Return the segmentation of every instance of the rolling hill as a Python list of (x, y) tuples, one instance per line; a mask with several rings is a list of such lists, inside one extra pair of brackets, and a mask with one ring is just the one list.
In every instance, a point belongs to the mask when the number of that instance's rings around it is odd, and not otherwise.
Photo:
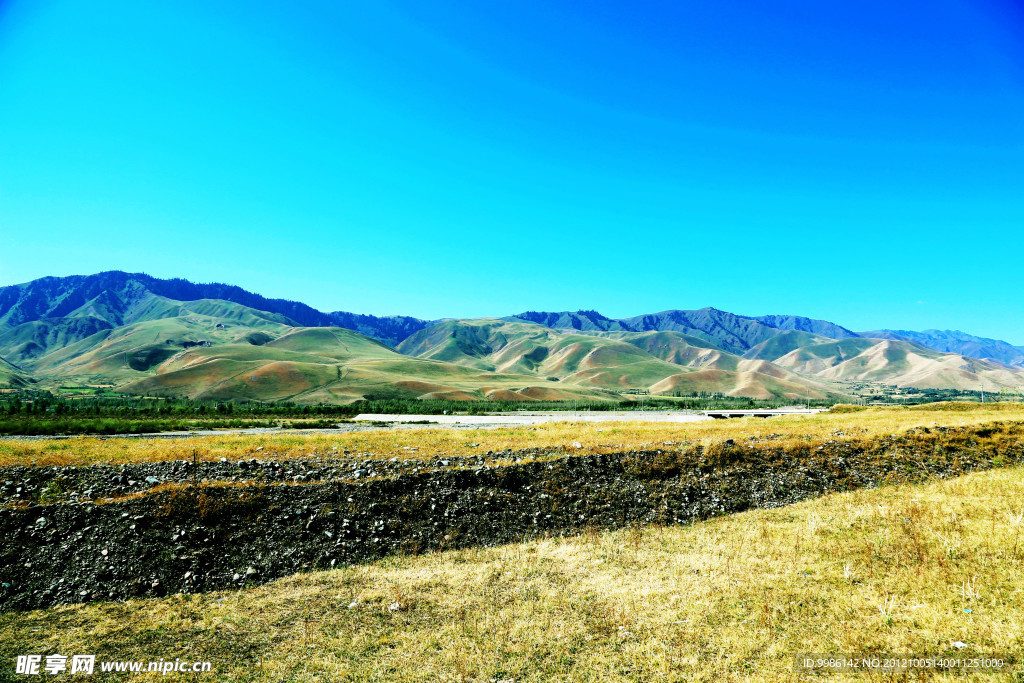
[[(978, 390), (983, 386), (1011, 389), (1024, 384), (1022, 369), (1009, 363), (1024, 362), (1017, 348), (1006, 343), (956, 332), (929, 331), (925, 333), (901, 331), (878, 338), (868, 332), (858, 333), (830, 322), (798, 316), (741, 316), (711, 308), (693, 310), (676, 310), (614, 321), (601, 317), (601, 329), (612, 329), (611, 322), (632, 330), (654, 330), (682, 334), (690, 345), (704, 346), (753, 360), (763, 360), (784, 368), (803, 380), (866, 381), (909, 387), (940, 389)], [(712, 367), (707, 361), (703, 366), (697, 358), (713, 359), (717, 369), (739, 370), (733, 359), (722, 361), (709, 352), (682, 348), (677, 351), (663, 338), (651, 337), (648, 349), (658, 357), (694, 367)], [(574, 318), (565, 314), (533, 313), (536, 319), (559, 324)], [(579, 311), (589, 319), (595, 319), (593, 312)], [(619, 333), (618, 338), (628, 339), (629, 333)], [(949, 349), (963, 349), (971, 353), (953, 352)], [(914, 343), (919, 338), (928, 344)]]
[(113, 326), (108, 321), (93, 316), (50, 318), (24, 323), (0, 332), (0, 353), (24, 369), (40, 376), (58, 376), (87, 378), (115, 383), (132, 378), (186, 348), (199, 345), (230, 342), (260, 332), (277, 336), (292, 328), (287, 318), (226, 302), (207, 300), (177, 302), (147, 294), (129, 318), (134, 322)]
[(885, 330), (862, 334), (828, 321), (792, 315), (743, 316), (713, 308), (679, 309), (612, 320), (594, 310), (550, 312), (530, 311), (502, 318), (424, 320), (407, 316), (375, 316), (341, 312), (324, 313), (299, 302), (268, 298), (231, 286), (111, 271), (88, 276), (50, 277), (0, 289), (0, 386), (51, 386), (70, 381), (116, 387), (127, 392), (216, 398), (339, 402), (371, 396), (534, 399), (611, 397), (619, 392), (641, 390), (669, 394), (711, 392), (750, 397), (826, 397), (842, 390), (842, 383), (867, 382), (940, 389), (1014, 388), (1024, 384), (1024, 348), (959, 332)]
[(444, 321), (414, 334), (398, 346), (402, 353), (490, 371), (528, 373), (557, 380), (561, 383), (614, 390), (646, 389), (656, 393), (720, 392), (729, 395), (761, 398), (810, 396), (824, 398), (831, 390), (820, 382), (806, 380), (789, 371), (759, 359), (745, 359), (717, 348), (701, 339), (672, 331), (644, 332), (557, 330), (522, 321), (517, 317), (510, 319), (489, 319)]
[(772, 362), (804, 375), (835, 380), (875, 381), (907, 387), (942, 389), (969, 388), (975, 390), (983, 386), (993, 389), (1013, 389), (1024, 383), (1024, 373), (1001, 364), (950, 353), (943, 353), (909, 342), (894, 340), (856, 338), (811, 345), (793, 350)]
[(185, 396), (221, 400), (287, 400), (300, 403), (345, 402), (367, 397), (384, 398), (429, 398), (530, 400), (534, 398), (553, 399), (608, 399), (607, 395), (586, 388), (564, 387), (539, 378), (511, 373), (495, 373), (439, 361), (407, 357), (366, 336), (340, 328), (294, 328), (285, 334), (260, 346), (237, 343), (194, 348), (169, 358), (155, 368), (155, 373), (127, 384), (122, 389), (128, 393), (162, 396)]
[(779, 358), (794, 350), (813, 345), (829, 343), (831, 338), (797, 330), (787, 330), (752, 347), (742, 355), (746, 358), (772, 360)]
[(976, 358), (993, 360), (1018, 368), (1024, 368), (1024, 347), (1012, 345), (1004, 341), (981, 337), (954, 330), (940, 330), (930, 329), (919, 332), (906, 330), (881, 330), (861, 333), (862, 336), (909, 341), (934, 350), (953, 353)]

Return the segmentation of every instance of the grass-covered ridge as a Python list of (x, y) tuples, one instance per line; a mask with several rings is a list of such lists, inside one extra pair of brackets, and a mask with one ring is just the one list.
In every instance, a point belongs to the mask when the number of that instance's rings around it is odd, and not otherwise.
[[(1018, 467), (923, 484), (839, 493), (780, 509), (751, 511), (683, 527), (646, 527), (407, 557), (292, 577), (249, 590), (62, 607), (0, 616), (0, 639), (13, 653), (91, 652), (101, 659), (181, 658), (212, 661), (216, 680), (255, 681), (374, 680), (790, 680), (795, 653), (1010, 654), (1024, 650), (1024, 538), (1024, 476)], [(1012, 674), (975, 676), (984, 681), (1015, 680)]]

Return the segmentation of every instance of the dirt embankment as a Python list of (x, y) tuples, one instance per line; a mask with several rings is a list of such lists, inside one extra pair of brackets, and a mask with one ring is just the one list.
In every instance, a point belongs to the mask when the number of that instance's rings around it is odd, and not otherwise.
[[(182, 462), (107, 468), (5, 468), (0, 475), (6, 507), (0, 511), (0, 610), (17, 610), (70, 602), (199, 591), (258, 584), (299, 571), (374, 560), (389, 554), (512, 542), (538, 536), (650, 523), (677, 524), (756, 507), (775, 507), (832, 491), (955, 475), (1024, 460), (1024, 423), (997, 423), (979, 427), (919, 429), (880, 439), (843, 438), (782, 447), (767, 440), (754, 443), (725, 442), (705, 448), (557, 457), (532, 461), (507, 454), (510, 464), (474, 456), (441, 460), (253, 461), (208, 464), (201, 479)], [(137, 492), (141, 495), (103, 504), (90, 502), (94, 496)]]

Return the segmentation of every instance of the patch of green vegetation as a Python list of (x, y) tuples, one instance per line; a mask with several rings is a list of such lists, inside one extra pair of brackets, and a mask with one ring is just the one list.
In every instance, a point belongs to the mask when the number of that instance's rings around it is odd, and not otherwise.
[(846, 404), (836, 404), (830, 410), (830, 412), (838, 414), (860, 412), (866, 410), (865, 406)]
[(184, 420), (177, 419), (161, 420), (105, 419), (33, 419), (0, 420), (0, 435), (33, 436), (77, 435), (94, 434), (104, 435), (156, 433), (160, 432), (252, 428), (261, 427), (265, 428), (278, 426), (277, 421), (232, 419)]

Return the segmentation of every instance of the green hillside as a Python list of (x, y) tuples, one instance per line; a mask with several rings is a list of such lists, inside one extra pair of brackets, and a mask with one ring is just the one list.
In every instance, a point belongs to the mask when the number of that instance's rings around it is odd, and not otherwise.
[[(533, 348), (547, 345), (553, 338), (557, 338), (562, 333), (531, 323), (486, 319), (443, 321), (413, 334), (398, 345), (397, 350), (406, 355), (470, 366), (486, 370), (497, 370), (497, 365), (492, 356), (501, 352), (511, 344), (515, 344), (516, 355), (528, 355)], [(506, 353), (504, 359), (506, 364), (512, 361), (512, 354)]]
[(32, 364), (34, 360), (56, 350), (61, 349), (103, 331), (112, 329), (112, 325), (96, 317), (88, 316), (77, 318), (54, 318), (29, 322), (7, 329), (0, 329), (0, 355), (21, 366)]
[(529, 400), (534, 398), (555, 399), (608, 399), (608, 395), (583, 387), (566, 387), (532, 376), (488, 372), (467, 366), (404, 356), (365, 336), (340, 328), (295, 328), (266, 345), (228, 344), (196, 348), (176, 355), (158, 366), (154, 375), (128, 383), (122, 391), (137, 394), (215, 399), (288, 400), (302, 403), (337, 402), (356, 400), (365, 396), (395, 398), (441, 398)]
[[(104, 312), (92, 302), (73, 311), (74, 315), (28, 322), (0, 331), (0, 354), (23, 367), (39, 369), (46, 373), (68, 359), (99, 350), (99, 346), (116, 344), (120, 353), (137, 346), (144, 357), (147, 352), (142, 346), (168, 343), (157, 356), (179, 343), (204, 341), (223, 342), (259, 330), (272, 330), (279, 334), (288, 328), (288, 320), (282, 316), (266, 313), (228, 302), (205, 300), (177, 302), (153, 295), (146, 295), (139, 303), (118, 315), (117, 319), (129, 319), (116, 325), (94, 314)], [(94, 354), (87, 359), (55, 372), (77, 372), (74, 366), (95, 364), (96, 359)], [(112, 367), (108, 364), (94, 367), (94, 372), (102, 372)], [(132, 364), (122, 363), (130, 368)]]
[(676, 331), (650, 331), (646, 332), (611, 332), (599, 333), (603, 336), (626, 342), (639, 348), (658, 359), (675, 364), (690, 366), (714, 361), (710, 360), (734, 355), (724, 351), (714, 344), (704, 339)]
[(264, 349), (310, 354), (330, 360), (346, 360), (356, 358), (368, 359), (373, 358), (391, 358), (396, 355), (395, 351), (375, 340), (360, 334), (341, 328), (293, 328), (281, 336), (265, 345)]
[(4, 359), (0, 357), (0, 389), (18, 389), (28, 387), (32, 385), (33, 381), (31, 377)]
[[(519, 370), (529, 359), (498, 369), (456, 352), (463, 339), (434, 355), (455, 357), (459, 364), (402, 355), (373, 339), (347, 329), (326, 327), (305, 328), (290, 326), (282, 316), (257, 311), (229, 302), (209, 300), (178, 302), (150, 295), (141, 297), (135, 306), (120, 309), (120, 315), (135, 321), (113, 327), (92, 313), (103, 314), (102, 302), (92, 301), (78, 311), (89, 316), (56, 318), (29, 322), (5, 330), (0, 336), (4, 351), (12, 353), (36, 376), (52, 384), (70, 381), (115, 386), (119, 392), (160, 396), (184, 396), (217, 400), (288, 400), (300, 402), (347, 402), (368, 396), (406, 398), (442, 398), (527, 400), (610, 399), (594, 382), (586, 386), (567, 385)], [(19, 386), (28, 381), (27, 374), (11, 369), (0, 374), (0, 383)]]
[(815, 345), (833, 343), (832, 339), (800, 330), (787, 330), (752, 347), (743, 354), (743, 358), (758, 359), (773, 361), (797, 349)]
[[(233, 343), (240, 336), (248, 335), (257, 330), (226, 318), (217, 318), (196, 314), (188, 314), (183, 316), (138, 322), (98, 333), (33, 360), (29, 366), (38, 377), (55, 376), (118, 384), (152, 372), (158, 365), (192, 348)], [(264, 321), (261, 331), (276, 337), (291, 329), (283, 325)]]

